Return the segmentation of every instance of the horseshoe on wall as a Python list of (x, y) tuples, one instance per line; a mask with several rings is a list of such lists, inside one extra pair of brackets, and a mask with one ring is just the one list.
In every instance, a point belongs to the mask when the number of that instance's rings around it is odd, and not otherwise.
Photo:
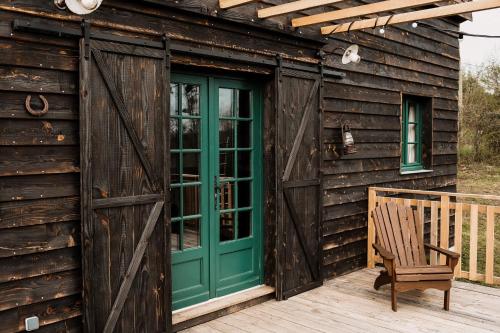
[(49, 104), (47, 100), (43, 95), (39, 95), (39, 97), (42, 101), (44, 105), (43, 109), (41, 110), (34, 110), (31, 106), (31, 100), (32, 96), (28, 94), (25, 101), (25, 105), (27, 112), (34, 116), (39, 117), (44, 115), (48, 112), (49, 106)]

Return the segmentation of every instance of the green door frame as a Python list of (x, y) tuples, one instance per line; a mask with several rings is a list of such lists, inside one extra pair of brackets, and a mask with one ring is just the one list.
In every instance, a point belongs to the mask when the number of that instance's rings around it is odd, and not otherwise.
[[(196, 84), (200, 86), (200, 115), (196, 118), (201, 120), (200, 133), (200, 149), (190, 150), (182, 150), (182, 152), (200, 152), (200, 168), (201, 212), (200, 217), (201, 231), (200, 247), (172, 252), (172, 276), (174, 289), (176, 282), (189, 281), (190, 274), (200, 272), (200, 283), (181, 290), (173, 290), (173, 306), (174, 310), (255, 286), (263, 283), (263, 243), (262, 239), (263, 219), (263, 178), (261, 129), (262, 131), (262, 99), (260, 87), (242, 79), (202, 76), (196, 76), (188, 74), (172, 74), (171, 82), (178, 83)], [(235, 240), (220, 242), (220, 193), (216, 190), (220, 188), (219, 161), (220, 152), (232, 150), (219, 147), (219, 88), (246, 90), (251, 91), (251, 117), (243, 119), (252, 123), (251, 144), (247, 149), (237, 148), (237, 130), (234, 131), (234, 165), (238, 165), (237, 155), (239, 151), (251, 151), (251, 177), (242, 180), (252, 182), (252, 200), (250, 208), (233, 208)], [(252, 224), (251, 237), (237, 239), (238, 211), (250, 211)], [(237, 201), (239, 178), (235, 177), (235, 203)], [(237, 117), (222, 119), (237, 123), (244, 120)], [(183, 223), (183, 218), (177, 219), (173, 217), (173, 223)], [(170, 149), (173, 154), (180, 154), (181, 149)], [(240, 260), (243, 254), (247, 254), (246, 259), (251, 258), (251, 263), (246, 260)], [(187, 118), (180, 113), (180, 117), (173, 115), (173, 119)], [(180, 130), (179, 139), (182, 145), (182, 130)], [(181, 227), (180, 235), (182, 239), (183, 232)], [(184, 264), (192, 262), (191, 266)]]

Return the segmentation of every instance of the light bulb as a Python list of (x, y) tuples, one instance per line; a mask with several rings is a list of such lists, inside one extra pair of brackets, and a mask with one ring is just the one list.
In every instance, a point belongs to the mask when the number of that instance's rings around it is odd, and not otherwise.
[(417, 28), (418, 27), (418, 23), (417, 22), (413, 22), (411, 26), (413, 27), (411, 28)]
[(83, 7), (89, 10), (95, 9), (97, 7), (98, 3), (98, 1), (96, 0), (81, 0), (81, 3)]
[(379, 31), (380, 34), (384, 34), (385, 33), (385, 29), (384, 28), (380, 28)]
[(356, 64), (360, 62), (361, 61), (361, 57), (357, 54), (353, 53), (351, 53), (350, 57), (349, 57), (351, 61), (352, 62)]

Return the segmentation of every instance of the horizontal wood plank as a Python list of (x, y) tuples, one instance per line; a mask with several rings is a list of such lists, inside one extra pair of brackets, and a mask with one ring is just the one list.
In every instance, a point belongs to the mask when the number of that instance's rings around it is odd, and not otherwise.
[(37, 225), (26, 227), (3, 229), (0, 235), (0, 258), (43, 252), (58, 249), (77, 246), (80, 242), (80, 226), (78, 221), (63, 222)]
[(0, 304), (0, 311), (3, 311), (25, 305), (39, 303), (51, 299), (56, 299), (81, 293), (81, 270), (72, 270), (64, 272), (40, 276), (35, 278), (27, 279), (0, 284), (0, 298), (2, 301)]

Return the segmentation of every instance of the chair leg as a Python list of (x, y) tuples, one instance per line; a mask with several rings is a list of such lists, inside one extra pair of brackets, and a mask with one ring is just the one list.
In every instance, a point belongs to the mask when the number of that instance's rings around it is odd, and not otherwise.
[(395, 288), (395, 284), (393, 280), (391, 283), (391, 302), (392, 310), (395, 312), (397, 312), (397, 291)]
[(450, 301), (450, 292), (451, 290), (449, 289), (444, 292), (444, 310), (449, 311)]
[(391, 283), (392, 280), (387, 271), (381, 271), (379, 276), (376, 279), (374, 283), (374, 289), (377, 290), (382, 286), (387, 284)]

